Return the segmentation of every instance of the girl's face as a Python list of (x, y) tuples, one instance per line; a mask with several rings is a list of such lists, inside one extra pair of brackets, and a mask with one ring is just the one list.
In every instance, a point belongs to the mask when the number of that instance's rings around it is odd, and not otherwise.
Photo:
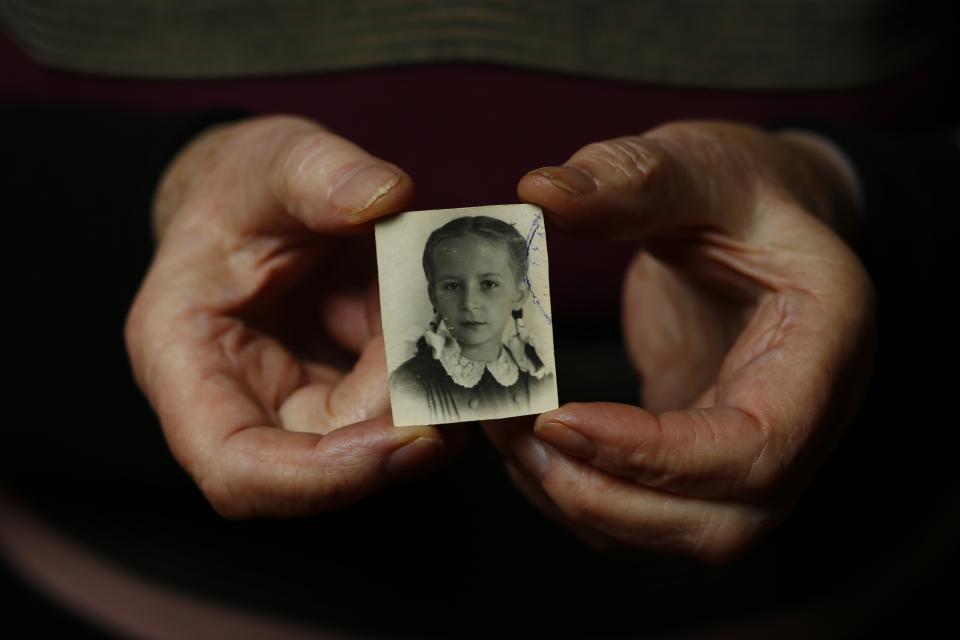
[(494, 360), (499, 353), (503, 332), (512, 310), (521, 308), (527, 290), (519, 283), (507, 247), (473, 236), (444, 240), (435, 247), (433, 258), (435, 279), (432, 294), (432, 300), (450, 332), (460, 345), (463, 356), (477, 360)]

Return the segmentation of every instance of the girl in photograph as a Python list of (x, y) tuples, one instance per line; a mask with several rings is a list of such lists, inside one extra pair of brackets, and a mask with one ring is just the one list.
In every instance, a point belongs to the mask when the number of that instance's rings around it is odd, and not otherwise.
[(525, 239), (512, 225), (489, 216), (468, 216), (455, 219), (432, 232), (425, 245), (422, 262), (434, 315), (429, 327), (417, 343), (416, 354), (393, 372), (390, 379), (392, 396), (407, 405), (415, 403), (428, 408), (431, 422), (446, 422), (517, 415), (530, 411), (531, 401), (553, 376), (537, 352), (532, 337), (525, 335), (522, 317), (523, 305), (529, 294), (526, 282), (527, 256)]

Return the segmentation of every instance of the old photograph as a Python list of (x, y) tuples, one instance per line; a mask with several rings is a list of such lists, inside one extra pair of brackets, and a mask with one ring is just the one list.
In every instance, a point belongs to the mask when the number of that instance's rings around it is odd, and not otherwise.
[(408, 212), (377, 225), (376, 236), (381, 304), (394, 424), (398, 426), (460, 422), (539, 413), (558, 407), (546, 241), (541, 209), (525, 204)]

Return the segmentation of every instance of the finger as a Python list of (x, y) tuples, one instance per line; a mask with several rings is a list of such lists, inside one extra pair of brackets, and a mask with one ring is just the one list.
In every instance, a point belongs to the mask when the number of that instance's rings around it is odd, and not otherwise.
[[(171, 228), (180, 227), (189, 237), (208, 232), (212, 223), (231, 232), (222, 242), (234, 237), (265, 236), (264, 246), (255, 253), (254, 259), (262, 260), (290, 244), (291, 237), (303, 236), (304, 228), (318, 233), (340, 235), (367, 228), (366, 223), (380, 216), (402, 210), (413, 194), (413, 183), (409, 176), (395, 165), (370, 154), (358, 146), (307, 119), (285, 116), (266, 116), (248, 120), (203, 136), (185, 150), (172, 166), (159, 188), (157, 209), (172, 219)], [(236, 250), (228, 241), (227, 251)]]
[(532, 171), (522, 178), (518, 186), (520, 199), (542, 206), (547, 212), (548, 219), (561, 228), (575, 233), (643, 239), (684, 230), (723, 229), (729, 232), (744, 228), (749, 219), (754, 195), (745, 176), (756, 177), (756, 168), (749, 164), (750, 153), (734, 152), (727, 148), (763, 147), (761, 136), (745, 127), (700, 123), (696, 128), (682, 123), (663, 127), (643, 135), (629, 136), (591, 144), (579, 150), (562, 166), (545, 167)]
[(743, 328), (746, 316), (743, 304), (710, 287), (686, 277), (654, 258), (647, 252), (640, 251), (631, 263), (624, 280), (622, 313), (625, 345), (632, 362), (641, 375), (642, 406), (656, 412), (695, 406), (696, 399), (715, 382), (723, 360)]
[(287, 517), (321, 512), (346, 505), (372, 494), (401, 479), (422, 473), (440, 462), (444, 453), (444, 442), (433, 427), (394, 428), (387, 417), (352, 425), (324, 436), (286, 431), (267, 426), (249, 426), (234, 432), (230, 438), (206, 453), (207, 463), (196, 480), (215, 509), (226, 518), (243, 518), (257, 516)]
[(407, 174), (395, 165), (375, 157), (351, 142), (323, 129), (315, 128), (287, 138), (269, 166), (269, 184), (275, 197), (292, 216), (314, 232), (326, 234), (340, 234), (354, 230), (358, 225), (403, 209), (413, 195), (413, 182)]
[(717, 497), (743, 499), (762, 497), (776, 485), (780, 460), (776, 452), (768, 448), (769, 441), (754, 418), (744, 411), (725, 407), (666, 412), (658, 415), (634, 406), (611, 403), (573, 403), (539, 416), (534, 431), (536, 437), (565, 453), (619, 477), (652, 488), (660, 488), (681, 494), (709, 498)]
[(578, 538), (593, 549), (606, 551), (624, 547), (621, 543), (588, 527), (569, 521), (544, 491), (538, 478), (525, 468), (515, 454), (511, 445), (523, 433), (530, 434), (532, 427), (532, 420), (528, 418), (520, 418), (483, 422), (482, 426), (488, 438), (505, 458), (505, 467), (510, 478), (521, 493), (542, 513), (555, 522), (568, 529)]
[[(433, 427), (394, 428), (386, 416), (358, 422), (324, 436), (276, 428), (283, 419), (283, 407), (272, 406), (269, 399), (254, 393), (249, 380), (239, 377), (232, 360), (218, 344), (205, 347), (186, 344), (168, 347), (144, 383), (159, 416), (174, 456), (192, 476), (216, 510), (227, 517), (238, 518), (260, 515), (289, 516), (315, 512), (347, 504), (381, 489), (389, 483), (422, 471), (443, 459), (445, 449), (443, 436)], [(276, 398), (286, 397), (283, 389)], [(317, 416), (307, 416), (303, 419), (316, 420)]]
[(577, 538), (591, 548), (597, 551), (612, 551), (625, 549), (626, 545), (622, 542), (588, 527), (569, 521), (542, 489), (538, 480), (522, 467), (508, 461), (505, 465), (508, 475), (518, 489), (538, 510), (556, 523), (568, 530)]
[(357, 289), (337, 289), (325, 292), (320, 302), (320, 320), (332, 339), (339, 345), (354, 354), (359, 354), (373, 336), (368, 318), (368, 292)]
[[(403, 209), (413, 195), (413, 182), (402, 170), (307, 120), (285, 117), (255, 119), (232, 128), (198, 146), (165, 177), (165, 189), (186, 193), (165, 208), (177, 210), (163, 234), (151, 275), (165, 289), (183, 291), (183, 304), (232, 313), (255, 305), (266, 309), (305, 277), (325, 256), (330, 257), (343, 242), (339, 236), (368, 230), (374, 219)], [(348, 262), (361, 256), (346, 255)], [(182, 182), (189, 182), (188, 187), (175, 187)]]
[[(604, 403), (567, 405), (538, 417), (536, 431), (538, 437), (602, 468), (642, 484), (700, 496), (751, 499), (782, 492), (786, 501), (797, 495), (855, 411), (870, 374), (869, 357), (873, 335), (871, 315), (863, 310), (870, 306), (869, 286), (845, 288), (847, 299), (842, 302), (819, 299), (806, 292), (787, 292), (764, 299), (724, 360), (714, 385), (703, 393), (704, 402), (709, 399), (713, 407), (654, 414), (632, 406)], [(845, 386), (845, 394), (833, 391), (840, 380)]]
[[(352, 369), (346, 374), (332, 380), (330, 375), (316, 376), (320, 380), (302, 387), (294, 392), (284, 401), (279, 413), (282, 426), (287, 430), (327, 434), (347, 425), (385, 415), (389, 409), (389, 396), (386, 360), (382, 337), (371, 337), (363, 347), (360, 357)], [(326, 372), (331, 368), (320, 365)]]
[(382, 325), (378, 284), (374, 281), (364, 288), (356, 287), (347, 289), (337, 288), (325, 292), (320, 302), (320, 320), (335, 342), (352, 353), (359, 354), (371, 339), (382, 334)]
[(739, 555), (771, 525), (774, 515), (763, 509), (740, 503), (718, 502), (680, 496), (641, 486), (610, 474), (560, 452), (525, 434), (512, 446), (525, 468), (538, 478), (545, 493), (571, 523), (589, 528), (630, 546), (656, 551), (686, 555), (710, 562), (727, 562)]

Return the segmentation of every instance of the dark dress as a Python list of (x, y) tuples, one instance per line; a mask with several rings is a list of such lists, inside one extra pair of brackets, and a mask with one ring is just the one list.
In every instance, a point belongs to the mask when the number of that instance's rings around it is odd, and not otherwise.
[(487, 368), (476, 386), (468, 388), (457, 384), (446, 371), (440, 361), (433, 356), (433, 351), (421, 337), (417, 344), (417, 353), (392, 373), (390, 380), (392, 394), (399, 394), (401, 398), (420, 399), (429, 410), (430, 422), (450, 422), (475, 419), (482, 417), (516, 415), (529, 409), (543, 383), (520, 368), (516, 382), (509, 386), (502, 385)]

